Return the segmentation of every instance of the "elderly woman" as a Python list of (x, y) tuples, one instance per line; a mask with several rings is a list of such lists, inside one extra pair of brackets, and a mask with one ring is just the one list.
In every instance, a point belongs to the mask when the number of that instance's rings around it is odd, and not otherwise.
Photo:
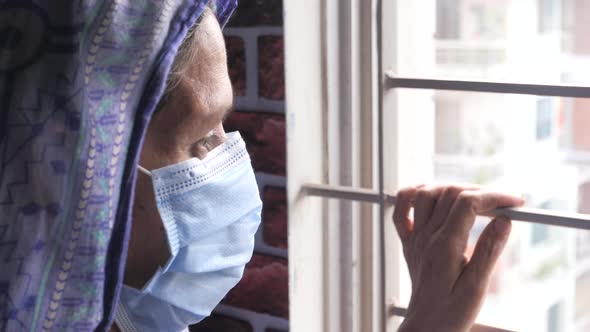
[(137, 178), (130, 239), (123, 287), (115, 318), (116, 326), (122, 331), (179, 331), (207, 316), (223, 297), (240, 279), (245, 265), (251, 257), (254, 244), (254, 236), (260, 222), (261, 203), (255, 178), (244, 144), (238, 133), (225, 134), (222, 122), (232, 108), (233, 94), (227, 66), (225, 46), (219, 23), (210, 6), (204, 9), (203, 13), (184, 39), (169, 74), (166, 90), (148, 126), (138, 167), (142, 174)]
[(238, 133), (224, 133), (221, 123), (232, 107), (232, 95), (221, 28), (236, 7), (236, 0), (200, 1), (170, 0), (154, 1), (40, 1), (0, 4), (0, 91), (0, 255), (3, 259), (0, 274), (0, 329), (4, 331), (181, 331), (209, 314), (227, 292), (238, 282), (254, 248), (254, 235), (260, 221), (261, 202), (248, 154)]
[[(0, 255), (4, 263), (0, 275), (0, 325), (4, 331), (181, 331), (205, 318), (239, 279), (252, 253), (255, 233), (260, 221), (261, 204), (252, 168), (240, 134), (224, 132), (222, 122), (232, 106), (232, 95), (221, 28), (237, 4), (231, 0), (94, 1), (60, 2), (40, 0), (23, 4), (16, 2), (0, 6), (0, 216)], [(522, 203), (519, 198), (465, 187), (408, 188), (399, 193), (394, 219), (408, 262), (413, 285), (412, 301), (402, 331), (467, 331), (473, 322), (481, 304), (493, 266), (507, 238), (511, 224), (501, 217), (492, 222), (483, 234), (470, 262), (464, 257), (467, 235), (477, 213)], [(412, 206), (416, 208), (413, 220), (408, 216)]]

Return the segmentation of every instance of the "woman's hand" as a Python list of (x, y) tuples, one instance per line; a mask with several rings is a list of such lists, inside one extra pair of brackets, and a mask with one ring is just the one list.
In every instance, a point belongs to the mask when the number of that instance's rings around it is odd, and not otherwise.
[[(417, 187), (403, 189), (397, 195), (397, 201), (393, 218), (398, 233), (401, 239), (412, 282), (412, 293), (407, 316), (399, 331), (404, 332), (465, 332), (470, 329), (476, 318), (485, 297), (493, 268), (507, 241), (511, 228), (511, 221), (504, 217), (497, 217), (489, 223), (479, 238), (470, 260), (465, 255), (470, 231), (477, 215), (501, 207), (511, 207), (523, 205), (524, 201), (519, 197), (473, 188), (454, 186), (440, 186), (431, 188)], [(409, 216), (412, 207), (414, 207), (413, 221)]]

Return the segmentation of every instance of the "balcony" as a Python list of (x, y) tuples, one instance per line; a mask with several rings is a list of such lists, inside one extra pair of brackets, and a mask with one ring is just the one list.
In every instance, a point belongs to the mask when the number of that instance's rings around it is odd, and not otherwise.
[(504, 68), (508, 61), (508, 43), (505, 41), (482, 41), (475, 40), (471, 41), (463, 40), (437, 40), (435, 44), (436, 46), (436, 66), (438, 74), (442, 76), (459, 76), (467, 78), (487, 78), (497, 76), (502, 76)]
[[(561, 71), (561, 59), (560, 38), (556, 35), (540, 35), (532, 34), (512, 39), (486, 40), (469, 40), (463, 39), (435, 40), (435, 59), (437, 74), (444, 77), (459, 77), (467, 79), (506, 80), (517, 79), (537, 79), (541, 81), (554, 82), (559, 79)], [(538, 71), (539, 66), (544, 66), (544, 71)]]
[(503, 175), (504, 166), (502, 157), (498, 155), (489, 157), (481, 156), (442, 155), (434, 155), (433, 159), (435, 178), (442, 180), (455, 181), (470, 183), (487, 184), (492, 183)]
[(590, 74), (590, 55), (586, 54), (581, 55), (579, 54), (564, 54), (561, 59), (562, 69), (562, 81), (571, 84), (575, 84), (588, 85)]
[(436, 64), (440, 66), (470, 66), (479, 68), (488, 67), (505, 64), (507, 60), (508, 45), (506, 41), (495, 41), (477, 40), (473, 41), (459, 40), (436, 40)]

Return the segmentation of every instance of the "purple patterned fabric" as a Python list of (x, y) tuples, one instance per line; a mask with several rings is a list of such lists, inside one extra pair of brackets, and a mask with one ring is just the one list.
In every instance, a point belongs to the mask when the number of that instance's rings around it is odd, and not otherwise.
[[(162, 93), (166, 77), (178, 47), (187, 31), (202, 13), (207, 0), (62, 0), (0, 1), (0, 331), (105, 331), (111, 323), (122, 277), (130, 224), (130, 211), (138, 152), (148, 121)], [(216, 0), (219, 21), (224, 24), (235, 8), (237, 0)]]

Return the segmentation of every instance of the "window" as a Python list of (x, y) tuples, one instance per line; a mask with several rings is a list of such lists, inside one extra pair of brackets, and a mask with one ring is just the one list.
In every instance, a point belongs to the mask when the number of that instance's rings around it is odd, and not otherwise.
[(437, 39), (460, 39), (460, 23), (461, 21), (459, 16), (460, 6), (460, 2), (455, 0), (441, 0), (436, 2), (437, 8), (437, 26), (436, 33)]
[[(549, 38), (537, 29), (538, 2), (514, 0), (490, 1), (479, 0), (449, 1), (394, 1), (322, 0), (311, 4), (293, 0), (286, 3), (287, 92), (290, 254), (291, 331), (395, 331), (409, 299), (410, 286), (399, 244), (390, 220), (392, 206), (386, 203), (384, 194), (412, 183), (451, 180), (500, 186), (527, 194), (529, 207), (550, 208), (519, 216), (529, 222), (515, 222), (512, 239), (494, 276), (490, 293), (477, 322), (511, 331), (582, 331), (586, 323), (573, 316), (574, 301), (590, 295), (575, 291), (590, 258), (580, 246), (580, 238), (587, 238), (582, 221), (590, 217), (574, 214), (582, 204), (579, 187), (587, 181), (589, 160), (584, 144), (587, 130), (581, 105), (590, 97), (589, 78), (563, 74), (569, 67), (557, 33)], [(584, 38), (584, 29), (573, 28), (571, 39)], [(474, 240), (486, 222), (482, 218), (473, 229)], [(576, 54), (576, 61), (583, 64), (589, 54)], [(553, 226), (537, 226), (542, 218)], [(581, 86), (561, 86), (562, 82)]]
[(435, 150), (437, 154), (445, 155), (456, 154), (468, 148), (463, 146), (462, 133), (456, 125), (457, 122), (461, 121), (461, 102), (453, 100), (436, 99), (436, 109), (438, 110), (435, 115), (435, 135)]
[(537, 245), (542, 243), (548, 240), (549, 232), (548, 226), (535, 224), (535, 225), (530, 226), (532, 227), (532, 235), (531, 242), (533, 245)]
[(560, 19), (559, 20), (560, 13), (561, 1), (555, 0), (538, 0), (538, 29), (541, 34), (553, 33), (558, 31)]
[[(577, 296), (575, 303), (575, 319), (576, 323), (575, 330), (578, 331), (588, 331), (588, 328), (590, 328), (590, 314), (587, 309), (590, 304), (590, 296)], [(586, 272), (578, 277), (579, 282), (576, 283), (576, 288), (575, 290), (576, 294), (590, 294), (590, 273)]]
[[(428, 27), (407, 23), (424, 9), (415, 10), (401, 1), (395, 9), (409, 18), (398, 26), (406, 32), (394, 34), (396, 46), (384, 58), (396, 76), (411, 78), (398, 80), (396, 88), (385, 94), (392, 102), (386, 105), (384, 112), (397, 112), (392, 118), (406, 125), (399, 125), (404, 141), (403, 149), (397, 156), (397, 163), (386, 168), (401, 168), (400, 182), (424, 181), (428, 180), (470, 182), (513, 189), (526, 195), (528, 206), (554, 211), (585, 212), (579, 207), (588, 205), (588, 200), (578, 194), (586, 182), (585, 139), (588, 123), (581, 120), (587, 99), (560, 97), (557, 85), (547, 94), (504, 84), (510, 82), (553, 85), (563, 83), (588, 84), (588, 78), (571, 81), (567, 56), (573, 52), (562, 47), (559, 25), (550, 34), (538, 32), (535, 2), (513, 1), (497, 2), (498, 8), (487, 7), (479, 1), (461, 1), (464, 8), (476, 8), (477, 15), (462, 15), (460, 25), (470, 24), (475, 27), (469, 37), (452, 43), (437, 36), (429, 39)], [(575, 288), (581, 281), (577, 274), (586, 270), (586, 231), (544, 225), (515, 222), (514, 232), (504, 256), (495, 273), (489, 295), (478, 319), (480, 323), (513, 331), (584, 331), (582, 318), (573, 318), (574, 302), (589, 295), (582, 287)], [(486, 20), (496, 14), (505, 16), (494, 21), (505, 28), (497, 28), (495, 37), (480, 32), (490, 30)], [(401, 307), (407, 304), (409, 294), (405, 293), (403, 279), (396, 295)], [(570, 28), (568, 38), (574, 41), (584, 38), (584, 29)], [(477, 223), (472, 232), (472, 245), (486, 223), (482, 220)], [(428, 144), (422, 141), (433, 139), (426, 135), (422, 139), (411, 133), (416, 131), (421, 133), (434, 131), (434, 139)], [(588, 54), (576, 53), (576, 60), (587, 61)], [(429, 54), (433, 49), (437, 57), (429, 59), (417, 54)], [(535, 303), (530, 300), (539, 288), (543, 290), (543, 296), (534, 295)], [(429, 125), (428, 114), (434, 114), (434, 125)], [(503, 85), (502, 93), (487, 93)], [(553, 1), (556, 5), (557, 16), (561, 1)], [(453, 49), (453, 56), (440, 57)], [(411, 86), (431, 89), (403, 89)], [(489, 81), (503, 83), (499, 85), (488, 85)], [(445, 14), (437, 12), (438, 20)], [(425, 103), (431, 97), (435, 103)]]
[(563, 303), (558, 303), (553, 305), (549, 309), (547, 317), (547, 332), (558, 332), (563, 330)]
[[(550, 233), (550, 229), (547, 225), (539, 224), (531, 224), (531, 245), (535, 246), (545, 244), (549, 239)], [(540, 208), (546, 209), (550, 209), (552, 205), (548, 202), (546, 202), (542, 204), (541, 203)]]
[(496, 1), (492, 2), (482, 1), (465, 1), (466, 13), (467, 17), (462, 20), (466, 22), (465, 25), (472, 28), (467, 31), (467, 38), (474, 38), (490, 40), (501, 39), (506, 37), (506, 11), (508, 2), (504, 1)]
[(541, 140), (549, 138), (552, 136), (553, 128), (555, 123), (554, 116), (553, 103), (551, 98), (542, 98), (537, 102), (536, 119), (536, 139)]

